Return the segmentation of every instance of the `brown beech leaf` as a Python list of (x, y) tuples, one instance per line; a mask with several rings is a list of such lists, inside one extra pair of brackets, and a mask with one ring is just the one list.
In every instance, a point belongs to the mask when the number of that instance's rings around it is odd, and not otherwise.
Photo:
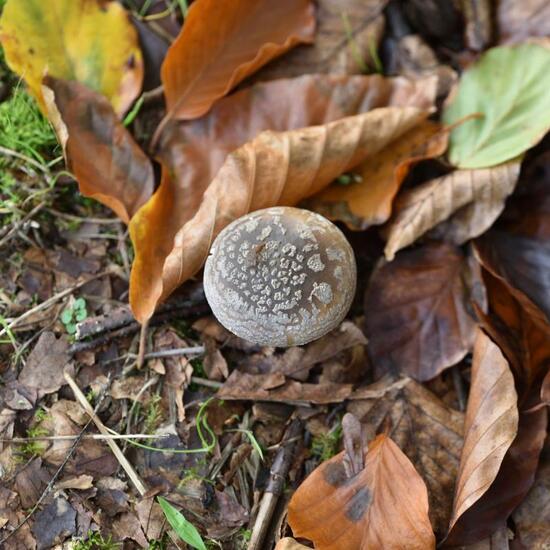
[(359, 473), (348, 478), (343, 462), (344, 452), (321, 464), (302, 484), (293, 495), (288, 506), (288, 521), (295, 536), (311, 539), (319, 550), (339, 550), (343, 548), (369, 550), (406, 548), (412, 550), (428, 550), (435, 547), (435, 539), (428, 516), (428, 498), (426, 486), (407, 457), (387, 435), (379, 435), (369, 446), (364, 458), (365, 466)]
[(392, 381), (385, 377), (378, 382), (355, 390), (349, 397), (347, 409), (359, 418), (364, 429), (369, 433), (376, 433), (390, 425), (389, 434), (399, 447), (411, 461), (428, 487), (429, 505), (429, 513), (432, 525), (437, 535), (442, 538), (447, 532), (452, 510), (453, 490), (458, 470), (460, 452), (463, 442), (462, 438), (464, 414), (451, 408), (425, 387), (409, 378)]
[[(172, 122), (165, 130), (160, 146), (160, 156), (165, 168), (171, 172), (171, 184), (177, 194), (169, 218), (181, 226), (193, 215), (200, 204), (204, 192), (230, 152), (253, 139), (263, 130), (285, 131), (328, 123), (344, 117), (359, 114), (379, 107), (394, 106), (410, 106), (428, 110), (434, 106), (437, 81), (433, 78), (411, 80), (399, 77), (385, 78), (379, 75), (362, 76), (307, 75), (298, 78), (284, 79), (256, 84), (219, 100), (207, 115), (196, 120)], [(161, 232), (167, 238), (166, 229)]]
[(313, 14), (313, 6), (309, 0), (280, 0), (276, 2), (265, 0), (234, 0), (220, 4), (217, 0), (196, 0), (191, 6), (179, 36), (169, 49), (161, 70), (161, 74), (167, 105), (167, 118), (188, 119), (196, 118), (206, 113), (213, 103), (246, 77), (273, 58), (283, 53), (298, 43), (312, 41), (315, 25)]
[(497, 476), (486, 492), (459, 518), (446, 542), (450, 545), (470, 544), (482, 540), (505, 526), (507, 518), (524, 498), (533, 483), (547, 428), (547, 411), (545, 407), (532, 408), (539, 403), (540, 381), (550, 360), (550, 332), (531, 315), (524, 302), (517, 300), (505, 282), (484, 271), (484, 279), (487, 289), (490, 308), (489, 316), (481, 314), (481, 326), (504, 353), (513, 369), (518, 397), (519, 421), (517, 435), (504, 458)]
[(392, 148), (387, 148), (378, 154), (375, 161), (369, 160), (355, 168), (353, 172), (359, 181), (345, 186), (336, 182), (308, 201), (307, 206), (329, 218), (343, 221), (350, 229), (363, 230), (370, 226), (385, 223), (391, 215), (393, 200), (411, 167), (418, 161), (438, 156), (444, 153), (447, 147), (448, 133), (438, 124), (427, 120), (402, 136), (392, 144)]
[(92, 197), (109, 207), (126, 223), (151, 196), (154, 188), (154, 176), (151, 162), (119, 120), (108, 101), (100, 94), (77, 82), (45, 77), (43, 86), (48, 110), (66, 154), (68, 165), (78, 181), (80, 192), (85, 196)]
[[(422, 247), (400, 252), (393, 262), (381, 265), (373, 274), (365, 297), (365, 323), (369, 354), (378, 373), (393, 372), (403, 372), (421, 381), (429, 380), (446, 368), (459, 362), (471, 348), (475, 333), (475, 321), (468, 305), (473, 295), (478, 294), (482, 289), (477, 271), (471, 262), (466, 259), (460, 250), (446, 243), (430, 243)], [(484, 303), (481, 295), (477, 301)]]
[(508, 201), (506, 210), (493, 228), (475, 241), (476, 251), (482, 264), (495, 275), (506, 281), (509, 286), (516, 290), (512, 293), (517, 296), (517, 292), (524, 294), (541, 310), (547, 320), (550, 320), (550, 279), (548, 275), (550, 267), (550, 180), (547, 167), (550, 160), (550, 150), (534, 158), (529, 169), (522, 172), (517, 191)]
[(531, 37), (548, 37), (550, 34), (550, 4), (545, 0), (498, 0), (496, 12), (500, 43), (520, 43)]
[[(468, 170), (457, 170), (445, 176), (427, 182), (403, 194), (396, 203), (396, 213), (388, 228), (388, 237), (384, 255), (390, 261), (394, 258), (397, 251), (415, 242), (419, 237), (442, 222), (450, 224), (445, 232), (448, 239), (458, 245), (485, 232), (502, 212), (505, 200), (513, 191), (518, 178), (520, 166), (518, 162), (513, 162), (486, 169)], [(456, 212), (459, 216), (458, 223), (453, 223), (449, 220)], [(465, 207), (469, 209), (460, 211)]]
[(290, 537), (284, 537), (278, 541), (277, 546), (276, 544), (275, 550), (310, 550), (310, 548), (299, 543), (295, 540)]
[[(395, 139), (426, 118), (428, 112), (414, 107), (388, 107), (322, 125), (285, 132), (266, 131), (230, 154), (203, 195), (199, 207), (183, 225), (166, 220), (175, 199), (173, 188), (166, 183), (168, 176), (165, 170), (163, 183), (160, 188), (132, 220), (130, 231), (136, 254), (131, 276), (130, 300), (134, 314), (140, 322), (151, 317), (158, 302), (165, 298), (178, 286), (197, 272), (205, 261), (213, 238), (231, 221), (251, 211), (275, 205), (292, 205), (324, 188), (335, 178), (381, 150)], [(166, 223), (171, 224), (162, 242), (153, 234)], [(176, 230), (173, 241), (169, 238)]]
[(388, 0), (316, 0), (316, 28), (315, 39), (312, 45), (299, 45), (280, 59), (272, 62), (257, 74), (254, 79), (269, 80), (277, 78), (319, 73), (346, 74), (357, 74), (376, 69), (373, 54), (384, 32), (384, 19), (383, 12)]
[(304, 403), (323, 404), (341, 402), (347, 398), (352, 392), (352, 384), (342, 384), (327, 382), (315, 384), (309, 383), (303, 383), (286, 378), (282, 373), (265, 374), (255, 375), (234, 370), (216, 395), (221, 399), (283, 402), (297, 404)]
[(516, 436), (518, 428), (517, 394), (514, 385), (514, 379), (507, 361), (500, 350), (485, 333), (478, 329), (473, 355), (471, 382), (464, 429), (465, 437), (455, 492), (453, 514), (450, 524), (451, 531), (463, 513), (473, 505), (484, 494), (495, 479), (505, 455)]

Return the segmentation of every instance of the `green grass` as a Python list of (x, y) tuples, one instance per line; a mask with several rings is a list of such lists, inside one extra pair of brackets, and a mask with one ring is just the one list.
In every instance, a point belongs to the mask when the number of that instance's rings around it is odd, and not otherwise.
[(339, 445), (342, 434), (342, 427), (340, 421), (326, 434), (312, 437), (311, 452), (313, 456), (318, 458), (322, 462), (328, 460), (337, 454), (339, 450)]
[(29, 157), (42, 164), (46, 164), (47, 158), (60, 153), (55, 134), (50, 124), (40, 111), (36, 103), (21, 87), (17, 86), (9, 100), (0, 103), (0, 146), (12, 150)]
[(75, 540), (71, 542), (69, 548), (72, 550), (118, 550), (122, 548), (122, 543), (113, 542), (111, 536), (105, 538), (98, 532), (88, 531), (87, 538), (84, 540)]

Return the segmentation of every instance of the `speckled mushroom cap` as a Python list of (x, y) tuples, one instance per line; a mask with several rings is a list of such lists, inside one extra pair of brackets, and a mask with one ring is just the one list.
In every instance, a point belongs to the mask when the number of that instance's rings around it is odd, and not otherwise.
[(353, 250), (341, 231), (332, 223), (319, 214), (306, 210), (288, 207), (274, 207), (253, 212), (232, 222), (215, 239), (205, 266), (204, 287), (207, 299), (216, 318), (234, 334), (257, 344), (272, 346), (288, 346), (305, 344), (322, 336), (339, 325), (349, 310), (356, 289), (356, 266)]

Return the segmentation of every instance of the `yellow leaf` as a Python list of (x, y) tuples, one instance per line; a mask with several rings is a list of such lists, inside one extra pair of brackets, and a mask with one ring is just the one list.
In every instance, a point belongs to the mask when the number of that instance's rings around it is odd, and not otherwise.
[(123, 114), (139, 94), (143, 77), (143, 64), (136, 33), (124, 8), (117, 2), (103, 2), (95, 0), (9, 0), (4, 9), (0, 23), (0, 39), (4, 48), (7, 62), (11, 69), (24, 78), (45, 114), (46, 110), (40, 84), (45, 74), (67, 80), (76, 80), (105, 95), (110, 101), (118, 115)]

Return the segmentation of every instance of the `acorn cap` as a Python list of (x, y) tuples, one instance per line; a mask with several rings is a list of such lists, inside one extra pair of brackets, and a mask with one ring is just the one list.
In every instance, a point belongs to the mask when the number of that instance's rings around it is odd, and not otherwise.
[(349, 310), (356, 289), (356, 264), (352, 248), (341, 231), (331, 222), (317, 213), (292, 207), (274, 207), (253, 212), (234, 221), (223, 230), (214, 241), (205, 265), (204, 286), (206, 297), (216, 318), (229, 330), (240, 337), (257, 344), (282, 347), (305, 344), (322, 336), (338, 326)]

